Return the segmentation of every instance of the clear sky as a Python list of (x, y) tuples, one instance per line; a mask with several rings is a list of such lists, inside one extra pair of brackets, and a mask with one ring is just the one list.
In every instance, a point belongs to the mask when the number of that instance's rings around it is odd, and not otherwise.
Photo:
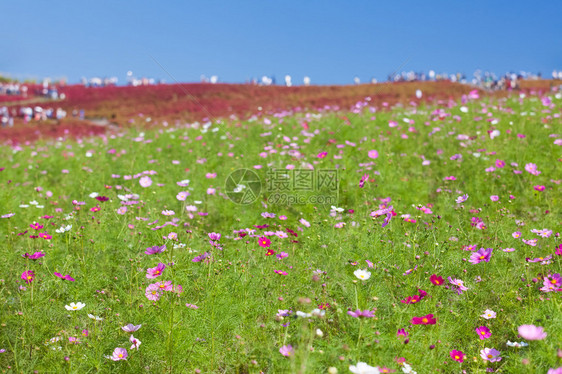
[(375, 78), (382, 80), (395, 69), (406, 70), (448, 72), (466, 72), (470, 77), (476, 68), (504, 74), (507, 70), (540, 72), (549, 77), (553, 69), (562, 70), (562, 1), (475, 0), (411, 1), (386, 0), (182, 0), (88, 1), (2, 0), (0, 6), (0, 71), (16, 77), (67, 77), (70, 82), (78, 82), (82, 76), (115, 76), (124, 84), (129, 69), (138, 77), (144, 76), (172, 81), (168, 73), (181, 82), (199, 81), (201, 75), (218, 75), (223, 82), (242, 82), (265, 75), (274, 75), (279, 83), (287, 73), (299, 84), (306, 74), (316, 84), (351, 83), (356, 75), (363, 81)]

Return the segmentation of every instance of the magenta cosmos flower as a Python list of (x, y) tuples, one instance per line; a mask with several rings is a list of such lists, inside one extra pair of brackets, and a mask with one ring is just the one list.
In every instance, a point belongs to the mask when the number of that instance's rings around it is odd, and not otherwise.
[(73, 282), (76, 280), (73, 278), (68, 274), (63, 276), (61, 273), (55, 272), (54, 271), (54, 275), (59, 278), (63, 280), (67, 280)]
[(430, 280), (433, 284), (438, 286), (443, 284), (444, 282), (444, 281), (443, 277), (439, 276), (435, 275), (437, 274), (433, 274), (430, 276)]
[(128, 356), (128, 353), (126, 349), (122, 348), (115, 348), (115, 349), (111, 357), (109, 357), (112, 361), (126, 360)]
[(432, 325), (436, 324), (436, 320), (433, 316), (433, 314), (428, 314), (428, 315), (421, 317), (413, 317), (411, 321), (412, 324), (416, 325), (420, 324), (427, 325)]
[(543, 327), (532, 325), (522, 325), (518, 327), (518, 332), (520, 336), (527, 340), (542, 340), (546, 338), (548, 333), (544, 332), (544, 331)]
[(260, 237), (258, 241), (258, 244), (262, 247), (269, 247), (271, 243), (270, 239), (266, 237)]
[(489, 338), (491, 335), (491, 331), (485, 326), (481, 326), (475, 329), (480, 339), (483, 340)]
[(30, 270), (29, 270), (22, 272), (21, 279), (22, 279), (26, 282), (25, 283), (29, 284), (34, 280), (35, 276), (34, 272)]
[(166, 266), (163, 263), (159, 263), (156, 267), (147, 269), (147, 271), (146, 278), (147, 278), (151, 279), (156, 278), (161, 275)]
[(450, 356), (453, 360), (458, 362), (461, 363), (465, 360), (464, 359), (466, 356), (462, 351), (458, 350), (453, 350), (450, 352)]
[(492, 254), (493, 250), (492, 248), (488, 248), (486, 249), (482, 248), (478, 251), (473, 253), (470, 257), (469, 262), (473, 264), (477, 264), (484, 261), (485, 262), (489, 262)]

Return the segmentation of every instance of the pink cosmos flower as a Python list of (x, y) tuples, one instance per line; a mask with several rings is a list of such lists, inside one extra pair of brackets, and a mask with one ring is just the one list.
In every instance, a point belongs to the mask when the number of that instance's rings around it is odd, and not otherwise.
[(213, 233), (208, 233), (208, 237), (211, 239), (209, 240), (218, 241), (221, 239), (221, 235), (220, 233), (216, 233), (212, 232)]
[(138, 349), (141, 343), (141, 341), (137, 339), (136, 339), (132, 334), (129, 339), (132, 344), (130, 348), (131, 349)]
[(537, 191), (541, 192), (545, 190), (545, 186), (543, 185), (536, 185), (535, 184), (534, 189)]
[(358, 309), (355, 311), (349, 311), (346, 313), (354, 318), (371, 318), (375, 316), (373, 311), (369, 310), (366, 310), (362, 311)]
[(117, 214), (122, 215), (124, 215), (127, 211), (127, 207), (123, 206), (117, 209)]
[(522, 241), (526, 244), (530, 246), (536, 246), (538, 241), (538, 239), (534, 238), (535, 239), (525, 240), (527, 239), (522, 239)]
[(158, 301), (160, 298), (162, 294), (162, 292), (159, 287), (155, 284), (150, 284), (145, 290), (145, 296), (146, 296), (148, 300), (154, 301)]
[(462, 292), (467, 290), (469, 289), (465, 286), (464, 285), (463, 281), (459, 279), (454, 279), (449, 276), (448, 279), (450, 284), (451, 284), (455, 287), (451, 288), (456, 291), (458, 294), (462, 294)]
[(475, 329), (475, 330), (481, 340), (484, 340), (490, 337), (491, 336), (491, 332), (488, 328), (484, 326), (481, 326)]
[(327, 152), (320, 152), (317, 156), (317, 157), (322, 159), (326, 157), (327, 156)]
[(370, 150), (368, 153), (368, 157), (374, 159), (378, 158), (378, 155), (379, 157), (378, 151), (374, 150)]
[(185, 201), (190, 194), (190, 193), (186, 191), (181, 191), (183, 192), (179, 192), (176, 196), (176, 199), (180, 201)]
[(148, 176), (144, 176), (139, 179), (139, 183), (142, 187), (146, 188), (151, 186), (152, 185), (152, 181), (150, 177)]
[(172, 281), (165, 281), (163, 282), (158, 282), (154, 284), (161, 290), (164, 291), (172, 291), (173, 289)]
[(458, 197), (457, 198), (455, 201), (457, 204), (461, 204), (466, 201), (467, 201), (467, 200), (469, 196), (466, 194), (463, 195)]
[(290, 345), (283, 345), (279, 350), (279, 351), (283, 356), (288, 357), (289, 357), (294, 354), (294, 350), (292, 346)]
[(486, 249), (482, 248), (478, 251), (473, 253), (470, 257), (469, 262), (473, 264), (477, 264), (484, 261), (489, 263), (493, 249), (492, 248), (488, 248)]
[(136, 325), (131, 324), (127, 324), (127, 325), (122, 327), (122, 330), (126, 332), (131, 333), (135, 332), (141, 328), (142, 326), (142, 324)]
[(166, 245), (161, 245), (163, 246), (156, 246), (148, 247), (144, 253), (148, 255), (150, 255), (160, 253), (166, 250)]
[(527, 340), (542, 340), (546, 338), (547, 334), (542, 327), (537, 326), (533, 325), (522, 325), (518, 327), (518, 332), (520, 336)]
[(537, 170), (537, 168), (536, 164), (532, 163), (529, 163), (525, 165), (525, 170), (531, 174), (537, 176), (540, 174), (541, 174), (541, 172)]
[(512, 234), (513, 238), (520, 238), (522, 234), (521, 232), (517, 231), (513, 233)]
[(495, 349), (491, 348), (484, 348), (484, 349), (480, 351), (480, 355), (483, 360), (493, 362), (498, 362), (502, 360), (502, 356), (500, 358), (501, 352)]
[(159, 263), (156, 267), (147, 269), (147, 270), (146, 278), (152, 279), (157, 277), (161, 275), (166, 266), (162, 263)]
[(111, 357), (108, 358), (112, 360), (114, 361), (125, 360), (126, 360), (128, 356), (128, 353), (126, 349), (122, 348), (115, 348), (115, 349)]

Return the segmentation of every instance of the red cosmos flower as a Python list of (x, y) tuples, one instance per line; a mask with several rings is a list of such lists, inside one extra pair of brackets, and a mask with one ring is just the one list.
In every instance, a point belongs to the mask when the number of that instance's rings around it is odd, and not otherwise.
[(437, 274), (433, 274), (430, 276), (430, 280), (433, 284), (438, 286), (443, 284), (444, 282), (444, 281), (443, 277), (439, 276), (435, 275)]
[(270, 256), (276, 253), (274, 250), (271, 249), (267, 250), (266, 255), (266, 256)]
[(412, 324), (417, 325), (421, 324), (426, 325), (432, 325), (436, 324), (436, 320), (437, 319), (433, 318), (433, 314), (428, 314), (428, 315), (421, 317), (413, 317), (411, 321)]
[(265, 248), (270, 246), (271, 242), (269, 238), (265, 237), (261, 237), (258, 239), (258, 243), (260, 246)]

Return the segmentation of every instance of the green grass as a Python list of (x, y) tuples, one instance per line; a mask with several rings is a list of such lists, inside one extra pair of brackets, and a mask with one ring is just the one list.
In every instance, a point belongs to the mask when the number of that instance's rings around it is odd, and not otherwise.
[[(346, 374), (358, 361), (402, 371), (394, 359), (401, 356), (419, 373), (484, 373), (488, 367), (503, 373), (543, 373), (562, 364), (556, 353), (562, 339), (561, 294), (540, 292), (543, 274), (560, 273), (560, 256), (555, 255), (550, 264), (526, 263), (525, 258), (552, 255), (560, 243), (560, 209), (561, 149), (550, 135), (562, 131), (559, 98), (549, 114), (537, 98), (511, 98), (493, 102), (477, 101), (468, 103), (469, 113), (462, 113), (459, 106), (443, 109), (452, 116), (433, 121), (432, 108), (400, 108), (388, 112), (326, 113), (313, 117), (298, 114), (265, 124), (262, 116), (255, 121), (214, 124), (206, 131), (186, 127), (144, 130), (143, 141), (132, 140), (141, 134), (136, 130), (103, 139), (41, 143), (16, 149), (0, 147), (0, 214), (15, 213), (13, 217), (0, 219), (1, 250), (0, 315), (0, 361), (3, 372), (76, 373), (196, 373), (326, 373), (331, 366)], [(264, 191), (254, 204), (237, 205), (226, 197), (225, 180), (232, 171), (242, 168), (255, 170), (265, 184), (267, 169), (284, 169), (290, 164), (299, 169), (310, 163), (317, 169), (337, 169), (339, 173), (338, 203), (346, 211), (331, 217), (330, 204), (274, 205), (265, 200), (274, 192)], [(519, 341), (517, 327), (524, 324), (543, 326), (549, 337), (519, 349), (505, 346), (506, 340)], [(167, 292), (156, 303), (145, 298), (145, 287), (163, 279), (183, 286), (182, 294)], [(280, 261), (257, 244), (264, 231), (295, 230), (299, 238), (270, 236), (272, 250), (289, 254)], [(462, 279), (469, 289), (461, 295), (429, 281), (430, 274)], [(461, 247), (472, 244), (494, 250), (490, 261), (474, 265), (464, 261), (472, 254)], [(383, 228), (382, 219), (369, 216), (387, 196), (397, 215)], [(521, 230), (524, 240), (539, 237), (529, 230), (547, 228), (555, 232), (548, 238), (540, 238), (533, 248), (510, 234)], [(143, 342), (138, 351), (130, 349), (129, 334), (120, 329), (128, 323), (143, 325), (134, 335)], [(479, 351), (485, 347), (501, 350), (503, 359), (493, 364), (481, 360)], [(295, 318), (296, 311), (308, 312), (328, 302), (325, 317)], [(154, 170), (151, 187), (141, 188), (138, 177), (126, 181), (124, 177)], [(139, 194), (124, 216), (116, 213), (122, 203), (117, 195)], [(53, 239), (29, 238), (34, 221), (43, 224)], [(376, 317), (359, 321), (346, 313), (357, 308), (375, 310)], [(171, 264), (158, 279), (146, 279), (146, 269), (161, 263)], [(437, 319), (437, 325), (410, 325), (411, 318), (432, 313)], [(115, 362), (106, 358), (117, 346), (128, 349), (128, 360)], [(374, 263), (369, 280), (359, 282), (352, 272), (367, 268), (366, 259)], [(429, 294), (417, 304), (406, 305), (399, 301), (417, 293), (419, 287)], [(175, 210), (178, 225), (151, 230), (172, 218), (160, 214), (165, 209)], [(462, 364), (450, 360), (449, 351), (459, 349), (468, 356)], [(486, 325), (492, 332), (490, 339), (480, 341), (474, 329)], [(143, 254), (147, 247), (166, 244), (166, 252), (150, 256)], [(221, 250), (209, 245), (209, 232), (221, 233)], [(28, 285), (19, 277), (26, 270), (34, 270), (36, 278)], [(83, 310), (68, 312), (64, 306), (77, 301), (87, 304)], [(472, 216), (482, 218), (488, 228), (480, 230), (470, 225)], [(239, 240), (234, 230), (254, 228), (256, 233)], [(47, 255), (33, 262), (21, 254), (42, 251)], [(290, 344), (295, 348), (292, 357), (281, 356), (279, 348)], [(524, 169), (526, 163), (535, 163), (542, 174), (534, 176)], [(195, 263), (191, 259), (207, 251), (212, 254), (209, 261)], [(507, 165), (492, 172), (484, 171), (499, 158)], [(187, 204), (209, 215), (188, 217)], [(497, 312), (497, 318), (486, 320), (480, 317), (486, 308)], [(400, 327), (409, 331), (409, 344), (395, 334)], [(276, 318), (279, 308), (293, 310), (291, 317)], [(54, 277), (53, 272), (72, 275), (75, 283)], [(432, 214), (425, 214), (414, 206), (432, 204)], [(93, 191), (110, 199), (103, 203), (89, 196)], [(367, 172), (372, 179), (359, 189), (359, 179)], [(414, 120), (415, 132), (409, 132), (403, 117)], [(61, 235), (54, 230), (70, 223), (73, 229)], [(190, 191), (185, 202), (175, 199), (179, 191)], [(492, 140), (486, 131), (497, 128), (502, 134)], [(470, 196), (463, 205), (454, 202), (462, 193)], [(45, 208), (19, 206), (34, 200)], [(178, 233), (178, 241), (162, 239), (171, 232)], [(369, 149), (379, 151), (378, 159), (367, 158)], [(96, 322), (86, 317), (89, 312), (105, 320)], [(402, 214), (410, 214), (416, 223), (403, 221)], [(178, 186), (176, 182), (189, 178), (189, 187)], [(80, 344), (70, 344), (68, 337), (79, 337)], [(543, 192), (534, 191), (535, 184), (547, 186)], [(72, 200), (86, 202), (77, 211)], [(276, 218), (262, 218), (264, 212), (276, 213)], [(399, 128), (389, 128), (389, 120), (398, 121)], [(470, 136), (473, 140), (457, 140), (459, 134)], [(309, 228), (299, 222), (301, 217), (311, 223)], [(493, 115), (479, 113), (484, 105)], [(206, 194), (209, 187), (216, 188), (216, 195)], [(462, 160), (449, 160), (455, 154), (462, 154)], [(491, 202), (490, 195), (499, 195), (499, 202)], [(423, 167), (421, 155), (432, 163)], [(198, 310), (187, 308), (186, 303), (198, 305)], [(494, 127), (486, 118), (499, 119)], [(186, 247), (173, 249), (173, 244), (183, 243)], [(205, 178), (207, 173), (217, 173), (214, 179)], [(325, 158), (316, 157), (322, 151), (329, 152)], [(269, 223), (267, 230), (253, 227)], [(402, 273), (417, 266), (412, 275)], [(45, 344), (55, 336), (61, 341)], [(510, 254), (500, 249), (514, 247)], [(443, 180), (452, 174), (457, 180)]]

